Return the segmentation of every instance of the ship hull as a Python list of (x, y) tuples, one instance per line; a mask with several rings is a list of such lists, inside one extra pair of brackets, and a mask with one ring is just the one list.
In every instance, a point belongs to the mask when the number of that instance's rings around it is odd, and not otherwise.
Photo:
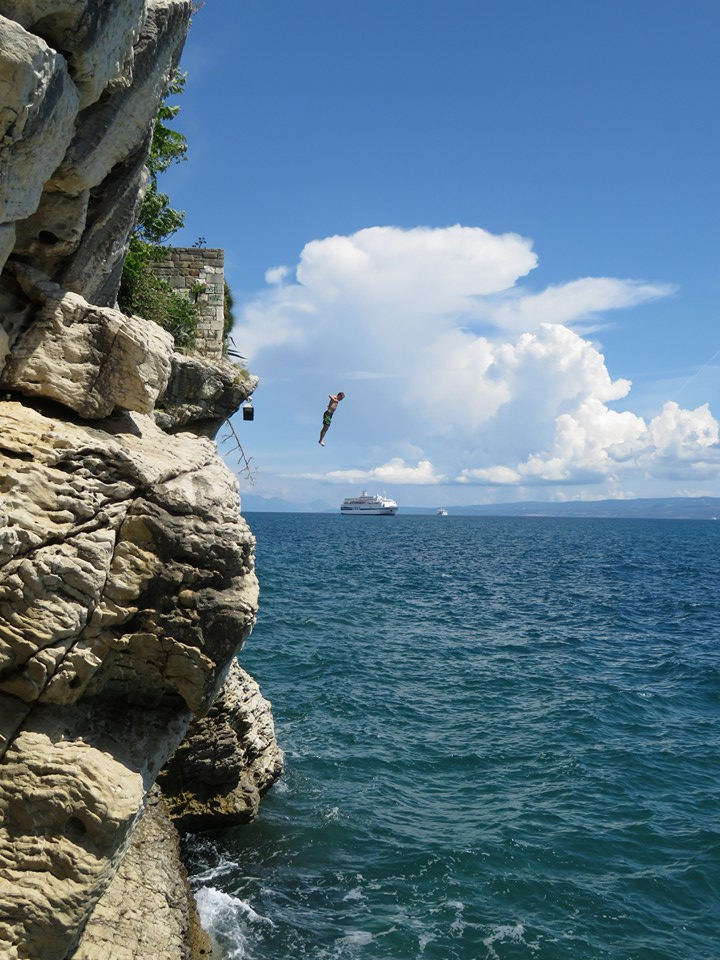
[(397, 511), (397, 507), (372, 507), (364, 508), (360, 507), (356, 508), (341, 506), (341, 514), (345, 516), (367, 516), (372, 515), (376, 516), (385, 515), (395, 515)]

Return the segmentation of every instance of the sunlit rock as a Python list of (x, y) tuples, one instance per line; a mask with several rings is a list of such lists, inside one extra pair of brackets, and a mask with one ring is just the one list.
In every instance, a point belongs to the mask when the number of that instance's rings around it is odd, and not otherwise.
[(161, 775), (160, 781), (170, 814), (182, 828), (192, 830), (247, 822), (255, 817), (262, 796), (282, 773), (284, 762), (283, 754), (275, 740), (274, 723), (269, 702), (264, 699), (255, 680), (234, 663), (221, 693), (208, 714), (194, 722), (185, 739)]
[(227, 361), (208, 361), (200, 357), (187, 356), (176, 353), (173, 357), (171, 374), (166, 388), (158, 401), (154, 415), (157, 422), (165, 430), (172, 433), (186, 428), (210, 436), (215, 436), (219, 427), (254, 391), (259, 380), (239, 366)]
[[(177, 838), (160, 809), (155, 783), (170, 756), (181, 757), (188, 777), (203, 794), (203, 823), (215, 817), (247, 820), (283, 766), (268, 705), (249, 676), (238, 681), (236, 655), (255, 623), (258, 595), (252, 534), (241, 514), (238, 485), (210, 438), (257, 386), (257, 378), (232, 364), (174, 355), (172, 336), (154, 323), (115, 310), (122, 264), (148, 181), (146, 164), (154, 119), (181, 50), (190, 18), (191, 0), (0, 0), (0, 955), (7, 960), (132, 960), (196, 960), (210, 949), (197, 924), (177, 855)], [(209, 735), (222, 747), (215, 765), (209, 764)], [(185, 812), (198, 813), (183, 785)], [(191, 723), (194, 747), (180, 747)]]
[(6, 17), (15, 20), (28, 30), (41, 36), (53, 47), (62, 53), (67, 60), (69, 72), (80, 94), (80, 109), (96, 101), (111, 81), (130, 81), (133, 61), (133, 47), (138, 38), (143, 20), (145, 0), (116, 0), (112, 3), (98, 3), (91, 0), (0, 0), (0, 13)]
[(79, 102), (78, 92), (68, 73), (65, 59), (42, 39), (29, 33), (17, 23), (0, 15), (0, 224), (25, 218), (33, 214), (37, 208), (46, 182), (63, 158), (72, 139)]
[(77, 294), (67, 292), (35, 270), (18, 266), (14, 274), (28, 298), (38, 304), (37, 311), (25, 330), (16, 337), (11, 355), (0, 375), (0, 387), (32, 396), (56, 400), (87, 419), (101, 419), (117, 408), (145, 412), (151, 412), (158, 395), (164, 391), (169, 378), (173, 344), (172, 336), (157, 325), (135, 317), (128, 317), (113, 309), (92, 306)]

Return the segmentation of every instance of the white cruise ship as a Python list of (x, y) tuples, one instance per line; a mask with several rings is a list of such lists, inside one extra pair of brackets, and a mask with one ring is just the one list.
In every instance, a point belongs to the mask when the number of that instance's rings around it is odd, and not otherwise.
[(366, 491), (363, 491), (361, 496), (346, 498), (343, 502), (340, 509), (342, 515), (395, 515), (398, 508), (396, 501), (380, 495), (368, 495)]

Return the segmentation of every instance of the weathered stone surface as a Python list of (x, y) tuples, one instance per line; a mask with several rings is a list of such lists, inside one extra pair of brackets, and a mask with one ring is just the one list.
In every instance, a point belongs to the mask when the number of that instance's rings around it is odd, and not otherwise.
[(14, 252), (25, 260), (32, 258), (48, 260), (51, 255), (53, 259), (59, 260), (68, 256), (76, 250), (81, 240), (86, 224), (89, 196), (89, 191), (85, 191), (76, 196), (46, 191), (42, 196), (38, 210), (30, 217), (16, 223), (16, 240)]
[[(105, 694), (151, 703), (174, 694), (196, 713), (205, 710), (218, 690), (233, 654), (253, 625), (258, 591), (252, 553), (254, 541), (239, 511), (236, 481), (215, 454), (211, 442), (189, 435), (168, 438), (147, 418), (122, 417), (102, 430), (60, 423), (15, 403), (0, 404), (2, 507), (8, 519), (0, 549), (7, 559), (0, 572), (0, 690), (26, 701), (74, 702), (84, 694)], [(177, 595), (184, 590), (193, 593), (192, 607), (180, 602)]]
[(201, 960), (211, 957), (211, 940), (201, 927), (180, 855), (177, 834), (165, 811), (159, 791), (155, 788), (150, 795), (148, 807), (136, 830), (122, 863), (107, 891), (96, 907), (72, 956), (72, 960)]
[(270, 703), (264, 699), (255, 680), (234, 663), (219, 697), (207, 715), (194, 721), (185, 739), (164, 769), (159, 779), (170, 815), (182, 829), (204, 829), (249, 822), (257, 814), (261, 797), (282, 774), (284, 763), (283, 754), (276, 742)]
[[(99, 306), (114, 306), (123, 262), (145, 183), (143, 167), (148, 151), (153, 123), (173, 69), (177, 66), (189, 22), (192, 0), (120, 0), (116, 3), (99, 3), (95, 0), (0, 0), (0, 232), (0, 269), (13, 252), (54, 279)], [(10, 247), (9, 225), (19, 220), (17, 247)]]
[(144, 12), (145, 0), (115, 0), (111, 3), (99, 3), (95, 0), (0, 0), (0, 14), (21, 24), (30, 32), (36, 33), (67, 58), (70, 74), (81, 95), (80, 109), (96, 101), (110, 82), (122, 79), (129, 83), (131, 75), (133, 47), (138, 38)]
[[(154, 118), (184, 41), (192, 0), (0, 0), (0, 873), (0, 955), (5, 960), (123, 960), (201, 960), (209, 946), (195, 928), (184, 877), (160, 851), (177, 852), (177, 840), (156, 806), (146, 819), (143, 810), (161, 767), (175, 754), (192, 719), (211, 715), (215, 746), (194, 736), (194, 763), (182, 752), (182, 764), (204, 794), (203, 811), (185, 804), (190, 817), (247, 819), (282, 766), (268, 705), (249, 678), (237, 682), (235, 656), (254, 624), (257, 602), (253, 537), (240, 513), (237, 483), (208, 437), (255, 388), (257, 380), (224, 363), (214, 366), (176, 359), (171, 387), (172, 338), (159, 327), (113, 309), (127, 245), (147, 182), (146, 161)], [(152, 419), (161, 393), (167, 408)], [(218, 707), (212, 705), (231, 671)]]
[(82, 112), (77, 119), (76, 133), (61, 164), (52, 177), (53, 187), (70, 194), (77, 194), (102, 183), (114, 167), (128, 158), (144, 140), (153, 123), (166, 88), (168, 77), (179, 56), (184, 42), (191, 9), (191, 0), (147, 0), (146, 16), (139, 39), (134, 49), (133, 84), (97, 101)]
[[(14, 224), (2, 224), (0, 227), (0, 270), (1, 272), (13, 249), (15, 241), (15, 229)], [(0, 319), (2, 315), (0, 311)]]
[(26, 31), (18, 24), (0, 15), (0, 224), (29, 217), (37, 208), (45, 183), (63, 158), (72, 138), (79, 100), (78, 93), (68, 74), (65, 59), (42, 40)]
[[(156, 773), (179, 743), (193, 713), (203, 714), (213, 701), (237, 650), (253, 626), (257, 602), (252, 536), (239, 513), (237, 485), (210, 441), (187, 434), (168, 437), (146, 416), (124, 414), (93, 427), (60, 421), (19, 403), (0, 402), (0, 695), (0, 744), (4, 752), (0, 780), (0, 944), (9, 945), (7, 955), (64, 959), (86, 916), (112, 878)], [(29, 953), (13, 953), (10, 944), (30, 944)]]
[(102, 306), (115, 306), (130, 234), (138, 219), (142, 202), (149, 180), (145, 163), (150, 137), (136, 153), (125, 162), (117, 165), (100, 185), (92, 190), (84, 232), (76, 250), (66, 263), (59, 265), (56, 274), (58, 281), (65, 289), (81, 294), (88, 302)]
[(10, 349), (9, 344), (9, 339), (8, 335), (4, 329), (0, 326), (0, 370)]
[(191, 425), (193, 432), (214, 437), (221, 424), (255, 391), (259, 380), (242, 368), (227, 361), (208, 361), (198, 357), (175, 354), (172, 360), (172, 371), (165, 391), (159, 399), (154, 415), (157, 423), (167, 432), (175, 432)]
[(32, 322), (15, 340), (12, 353), (0, 375), (0, 388), (58, 401), (87, 419), (101, 419), (117, 408), (150, 413), (158, 395), (163, 392), (169, 378), (173, 344), (173, 337), (157, 325), (137, 318), (127, 317), (114, 309), (90, 306), (80, 295), (67, 292), (31, 268), (17, 265), (14, 272), (17, 280), (28, 297), (39, 305)]
[(183, 718), (167, 708), (152, 712), (106, 701), (69, 708), (35, 706), (4, 755), (0, 785), (0, 948), (3, 958), (41, 958), (45, 960), (63, 960), (72, 948), (90, 911), (110, 882), (142, 809), (144, 795), (164, 758), (184, 731)]

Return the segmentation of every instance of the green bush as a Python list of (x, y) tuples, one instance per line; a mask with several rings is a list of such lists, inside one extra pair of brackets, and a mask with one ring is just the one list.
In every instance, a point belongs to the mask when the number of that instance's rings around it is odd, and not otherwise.
[(199, 318), (196, 306), (183, 296), (177, 293), (167, 281), (156, 276), (152, 271), (152, 261), (134, 263), (132, 279), (125, 289), (123, 298), (119, 298), (119, 304), (123, 312), (135, 314), (157, 323), (172, 334), (175, 340), (176, 349), (183, 351), (189, 349), (193, 344), (196, 337)]
[(226, 280), (224, 286), (224, 317), (223, 340), (224, 344), (227, 344), (227, 340), (234, 324), (235, 318), (233, 310), (234, 302), (232, 292)]
[[(169, 197), (158, 190), (158, 176), (175, 164), (186, 160), (187, 138), (167, 125), (179, 114), (179, 106), (167, 106), (166, 97), (182, 94), (186, 76), (176, 73), (169, 83), (166, 96), (161, 105), (154, 125), (152, 143), (146, 164), (150, 179), (135, 228), (131, 235), (118, 294), (118, 305), (122, 312), (135, 314), (157, 323), (173, 334), (177, 350), (190, 350), (196, 337), (199, 315), (195, 303), (180, 294), (167, 282), (153, 274), (153, 262), (164, 259), (167, 250), (166, 241), (184, 225), (185, 213), (171, 208)], [(232, 295), (226, 282), (224, 299), (225, 311), (224, 348), (227, 353), (227, 339), (233, 324)], [(195, 300), (205, 287), (197, 284), (191, 293)], [(194, 13), (204, 4), (198, 3)]]
[[(184, 225), (184, 212), (171, 208), (169, 197), (158, 190), (157, 177), (172, 165), (185, 159), (187, 144), (185, 137), (166, 124), (179, 113), (179, 106), (170, 107), (163, 100), (154, 125), (152, 144), (146, 165), (150, 175), (150, 182), (140, 210), (138, 222), (131, 236), (118, 295), (118, 305), (123, 312), (135, 314), (158, 323), (173, 335), (177, 349), (186, 350), (192, 346), (196, 335), (199, 317), (195, 305), (174, 290), (168, 282), (154, 275), (153, 262), (163, 258), (165, 252), (164, 241)], [(176, 74), (168, 85), (167, 96), (180, 94), (184, 89), (185, 75)]]

